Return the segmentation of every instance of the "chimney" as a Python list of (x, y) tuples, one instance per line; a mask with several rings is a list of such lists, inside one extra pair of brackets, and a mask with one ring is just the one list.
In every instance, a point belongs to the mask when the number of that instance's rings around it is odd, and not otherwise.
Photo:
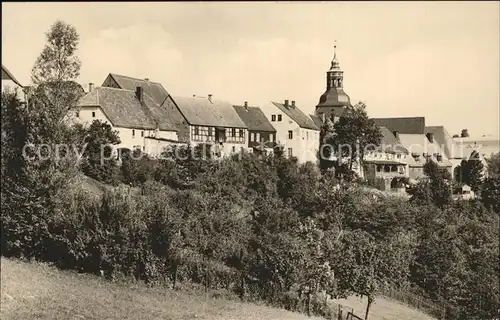
[(284, 106), (287, 107), (289, 106), (289, 100), (284, 100)]
[(245, 108), (248, 112), (248, 102), (246, 101), (245, 100), (244, 105)]
[(94, 88), (94, 83), (90, 83), (88, 84), (89, 88), (89, 92), (91, 92)]
[(144, 79), (147, 84), (149, 82), (149, 78), (146, 78)]
[(212, 101), (212, 94), (208, 94), (208, 99), (211, 103)]
[(136, 97), (139, 101), (143, 102), (143, 88), (139, 86), (140, 87), (136, 87)]
[(295, 102), (293, 99), (291, 102), (291, 107), (294, 108), (295, 108)]
[(396, 139), (399, 141), (399, 132), (398, 131), (394, 131), (393, 133)]

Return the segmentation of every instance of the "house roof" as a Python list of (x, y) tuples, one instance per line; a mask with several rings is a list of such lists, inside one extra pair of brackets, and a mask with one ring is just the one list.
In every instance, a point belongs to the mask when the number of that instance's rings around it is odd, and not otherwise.
[(279, 109), (294, 121), (301, 127), (307, 129), (318, 130), (319, 132), (320, 128), (315, 123), (311, 117), (305, 114), (296, 106), (292, 107), (290, 104), (287, 108), (284, 104), (276, 102), (271, 102)]
[(259, 107), (248, 107), (236, 105), (235, 104), (234, 108), (236, 112), (248, 128), (248, 130), (255, 131), (261, 131), (276, 132), (276, 129), (272, 125)]
[(440, 146), (436, 143), (431, 143), (427, 138), (425, 134), (399, 134), (399, 140), (402, 145), (411, 153), (415, 153), (422, 154), (426, 153), (432, 155), (437, 153), (443, 155), (445, 158), (446, 156)]
[(11, 80), (18, 85), (18, 86), (23, 87), (19, 82), (6, 67), (2, 64), (2, 80)]
[(135, 78), (127, 76), (110, 73), (109, 76), (111, 76), (119, 86), (123, 89), (135, 91), (137, 87), (141, 86), (146, 94), (147, 94), (155, 100), (157, 104), (161, 105), (166, 98), (169, 94), (168, 93), (161, 83), (149, 81), (147, 81), (144, 79)]
[(161, 108), (150, 96), (144, 93), (144, 100), (142, 104), (136, 97), (135, 91), (105, 87), (97, 87), (79, 100), (78, 107), (93, 106), (99, 106), (114, 126), (130, 128), (156, 129), (158, 123), (159, 130), (173, 131), (177, 131), (166, 111)]
[(314, 123), (318, 128), (321, 128), (323, 125), (322, 119), (319, 116), (315, 115), (310, 115), (310, 116)]
[(452, 137), (443, 126), (425, 126), (425, 133), (432, 133), (436, 142), (441, 145), (447, 158), (459, 158), (461, 159), (467, 156), (463, 154)]
[(425, 129), (425, 117), (399, 117), (397, 118), (373, 118), (376, 125), (380, 126), (384, 126), (392, 132), (396, 131), (400, 133), (407, 134), (423, 134)]
[(192, 125), (229, 127), (242, 128), (248, 128), (230, 103), (223, 101), (214, 100), (210, 101), (209, 99), (200, 97), (171, 97), (187, 121)]
[(382, 135), (381, 141), (381, 145), (379, 149), (380, 151), (382, 147), (384, 147), (384, 151), (392, 151), (398, 153), (403, 153), (407, 154), (409, 153), (407, 149), (403, 146), (389, 129), (384, 126), (380, 126), (379, 129)]

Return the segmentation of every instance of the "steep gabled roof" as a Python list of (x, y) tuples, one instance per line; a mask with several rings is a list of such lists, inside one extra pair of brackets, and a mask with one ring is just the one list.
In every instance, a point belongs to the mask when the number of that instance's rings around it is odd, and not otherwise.
[(294, 121), (302, 128), (316, 130), (320, 131), (320, 127), (318, 127), (310, 116), (308, 116), (301, 111), (297, 106), (293, 107), (289, 105), (287, 108), (283, 103), (271, 102), (279, 109)]
[(248, 130), (257, 131), (261, 131), (276, 132), (275, 128), (272, 125), (259, 107), (248, 107), (236, 105), (235, 104), (234, 108), (237, 113), (242, 120), (248, 128)]
[(408, 150), (402, 145), (390, 130), (383, 126), (379, 127), (379, 128), (382, 135), (381, 144), (380, 148), (381, 146), (385, 147), (383, 151), (391, 151), (399, 153), (404, 153), (408, 154)]
[(144, 79), (135, 78), (127, 76), (110, 73), (109, 76), (111, 76), (120, 87), (120, 88), (128, 90), (135, 91), (137, 87), (141, 86), (146, 94), (153, 98), (157, 103), (161, 105), (168, 95), (168, 93), (161, 83), (149, 81), (147, 81)]
[(399, 117), (395, 118), (374, 118), (375, 124), (379, 126), (384, 126), (392, 132), (396, 131), (400, 133), (407, 134), (424, 134), (425, 124), (425, 117)]
[(2, 64), (2, 80), (11, 80), (18, 85), (18, 86), (23, 87), (19, 82), (6, 67)]
[(215, 100), (210, 101), (209, 99), (200, 97), (171, 97), (185, 118), (191, 125), (208, 126), (233, 127), (238, 128), (248, 128), (236, 112), (232, 105), (228, 102)]
[(322, 119), (318, 116), (314, 115), (310, 115), (310, 116), (314, 123), (318, 128), (321, 128), (323, 125)]
[(425, 126), (425, 133), (432, 133), (436, 142), (441, 145), (447, 158), (464, 158), (464, 156), (460, 155), (461, 151), (452, 137), (443, 126)]
[(97, 87), (80, 99), (78, 107), (93, 106), (99, 106), (114, 126), (120, 127), (146, 129), (153, 130), (158, 126), (160, 130), (177, 131), (167, 113), (156, 103), (152, 97), (144, 93), (143, 104), (136, 98), (135, 91), (105, 87)]

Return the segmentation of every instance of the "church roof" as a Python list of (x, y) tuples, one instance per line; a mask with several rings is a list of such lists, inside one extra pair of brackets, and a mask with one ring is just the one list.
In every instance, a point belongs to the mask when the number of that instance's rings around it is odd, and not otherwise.
[(324, 92), (321, 96), (318, 103), (317, 107), (338, 107), (349, 106), (351, 105), (350, 98), (344, 91), (343, 88), (338, 88), (332, 87)]

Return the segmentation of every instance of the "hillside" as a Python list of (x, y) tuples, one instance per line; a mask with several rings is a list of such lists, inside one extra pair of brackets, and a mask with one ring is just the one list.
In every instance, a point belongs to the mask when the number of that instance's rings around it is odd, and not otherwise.
[[(133, 319), (166, 319), (173, 320), (204, 319), (208, 320), (251, 319), (297, 319), (321, 319), (270, 307), (213, 298), (199, 293), (190, 293), (160, 288), (149, 288), (139, 285), (112, 283), (93, 276), (58, 270), (43, 264), (21, 262), (16, 260), (1, 258), (1, 297), (0, 318), (5, 319)], [(377, 299), (373, 306), (370, 320), (396, 319), (431, 320), (432, 318), (392, 301), (384, 299)], [(334, 301), (350, 308), (354, 308), (356, 314), (363, 315), (365, 302), (354, 298), (346, 300)]]
[(203, 294), (190, 294), (185, 292), (159, 288), (147, 288), (141, 285), (131, 285), (111, 283), (93, 276), (77, 274), (73, 272), (60, 271), (46, 265), (35, 263), (28, 263), (2, 258), (1, 263), (1, 296), (0, 319), (36, 319), (128, 319), (132, 320), (145, 319), (188, 320), (192, 319), (219, 320), (239, 319), (243, 320), (260, 319), (287, 319), (291, 320), (320, 319), (278, 309), (233, 301), (208, 297)]

